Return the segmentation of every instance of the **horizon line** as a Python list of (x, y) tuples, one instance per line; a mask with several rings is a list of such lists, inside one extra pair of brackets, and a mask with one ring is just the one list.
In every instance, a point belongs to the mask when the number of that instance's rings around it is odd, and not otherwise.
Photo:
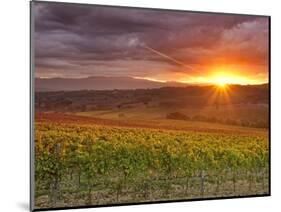
[[(217, 83), (208, 82), (210, 83), (204, 82), (186, 82), (178, 80), (172, 80), (168, 81), (163, 80), (159, 80), (147, 77), (128, 76), (106, 76), (100, 75), (102, 76), (96, 75), (91, 75), (93, 76), (75, 77), (64, 77), (60, 76), (54, 77), (33, 77), (36, 79), (50, 79), (48, 80), (55, 79), (64, 79), (68, 80), (71, 79), (75, 80), (92, 78), (96, 77), (107, 78), (129, 78), (139, 80), (144, 80), (152, 82), (167, 84), (168, 83), (176, 83), (190, 85), (197, 86), (201, 86), (214, 85)], [(255, 83), (225, 83), (228, 85), (239, 85), (243, 86), (252, 85), (260, 85), (269, 84), (269, 81), (265, 82)], [(176, 87), (178, 86), (174, 86), (172, 87)]]

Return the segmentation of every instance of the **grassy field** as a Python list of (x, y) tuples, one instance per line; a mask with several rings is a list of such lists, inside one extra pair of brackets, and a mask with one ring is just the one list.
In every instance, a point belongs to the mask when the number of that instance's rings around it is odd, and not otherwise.
[[(125, 123), (129, 125), (136, 126), (141, 126), (151, 128), (162, 128), (178, 130), (200, 131), (223, 132), (221, 131), (233, 133), (257, 134), (267, 136), (268, 130), (264, 128), (260, 128), (246, 127), (239, 125), (235, 125), (227, 124), (211, 121), (183, 120), (167, 119), (166, 116), (167, 113), (174, 111), (173, 109), (168, 110), (159, 108), (129, 108), (124, 109), (117, 109), (113, 110), (78, 112), (74, 113), (75, 115), (101, 119), (119, 121), (120, 124)], [(188, 116), (195, 116), (199, 115), (207, 117), (215, 116), (221, 118), (241, 119), (241, 117), (252, 117), (255, 113), (257, 118), (264, 119), (264, 118), (268, 112), (268, 108), (263, 107), (259, 108), (252, 106), (248, 108), (247, 107), (243, 108), (237, 107), (236, 108), (230, 107), (225, 107), (219, 111), (213, 107), (207, 107), (203, 109), (192, 109), (178, 110), (179, 112)], [(72, 113), (68, 113), (71, 115)]]
[[(247, 105), (229, 105), (223, 106), (219, 109), (214, 106), (208, 106), (201, 108), (194, 108), (176, 109), (176, 111), (183, 113), (190, 117), (200, 115), (208, 117), (226, 118), (225, 117), (232, 119), (241, 119), (242, 117), (254, 120), (255, 119), (261, 119), (267, 117), (268, 113), (268, 107), (261, 105), (260, 106), (254, 105)], [(78, 114), (86, 115), (103, 118), (115, 118), (113, 119), (122, 118), (119, 114), (123, 114), (125, 119), (165, 119), (167, 114), (171, 112), (175, 112), (175, 108), (148, 107), (142, 107), (138, 107), (126, 108), (117, 109), (119, 108), (108, 110), (102, 110), (82, 112), (78, 112)]]

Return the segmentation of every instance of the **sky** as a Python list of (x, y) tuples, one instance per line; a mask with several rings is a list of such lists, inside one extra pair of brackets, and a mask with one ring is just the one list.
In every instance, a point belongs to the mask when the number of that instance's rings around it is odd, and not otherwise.
[(222, 82), (237, 84), (259, 84), (268, 82), (268, 18), (259, 16), (231, 15), (177, 11), (155, 10), (82, 5), (76, 4), (61, 4), (33, 2), (34, 25), (35, 24), (33, 37), (35, 61), (35, 76), (42, 78), (82, 78), (92, 76), (125, 77), (131, 77), (159, 81), (176, 81), (190, 83), (218, 83)]

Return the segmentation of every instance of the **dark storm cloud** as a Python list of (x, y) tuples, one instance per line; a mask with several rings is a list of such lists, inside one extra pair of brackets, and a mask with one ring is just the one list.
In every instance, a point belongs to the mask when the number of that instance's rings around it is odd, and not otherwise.
[[(108, 75), (123, 75), (122, 70), (136, 76), (144, 72), (144, 68), (150, 69), (156, 73), (162, 70), (173, 71), (193, 71), (180, 68), (174, 62), (147, 50), (144, 46), (148, 46), (185, 63), (194, 66), (222, 60), (226, 61), (228, 57), (241, 61), (245, 59), (245, 63), (253, 62), (262, 64), (266, 64), (267, 45), (266, 41), (268, 36), (266, 19), (250, 16), (224, 15), (195, 13), (129, 9), (66, 4), (34, 3), (35, 25), (35, 63), (37, 76), (68, 76), (71, 72), (71, 76)], [(143, 69), (138, 66), (143, 66)]]

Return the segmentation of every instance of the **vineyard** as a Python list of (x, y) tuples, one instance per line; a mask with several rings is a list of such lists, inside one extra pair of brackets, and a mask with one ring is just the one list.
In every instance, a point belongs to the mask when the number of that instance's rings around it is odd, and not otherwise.
[(249, 195), (268, 193), (268, 140), (266, 136), (244, 135), (167, 130), (125, 127), (120, 127), (84, 124), (45, 122), (41, 121), (35, 123), (35, 206), (40, 208), (53, 207), (113, 204), (167, 200)]

